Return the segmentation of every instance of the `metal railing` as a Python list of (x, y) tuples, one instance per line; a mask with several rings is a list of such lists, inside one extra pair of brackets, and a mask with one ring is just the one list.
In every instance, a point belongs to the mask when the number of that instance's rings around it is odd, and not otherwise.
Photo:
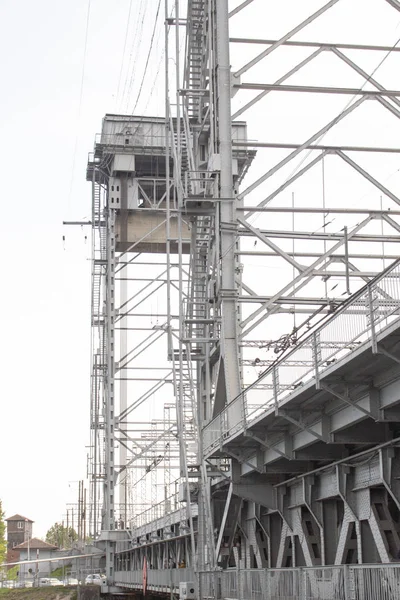
[(377, 335), (400, 316), (400, 260), (396, 260), (393, 264), (365, 286), (339, 307), (336, 312), (273, 365), (267, 369), (261, 377), (236, 398), (214, 419), (203, 430), (203, 441), (204, 451), (207, 455), (220, 446), (226, 439), (247, 428), (254, 420), (267, 411), (277, 407), (300, 387), (313, 380), (319, 386), (319, 380), (331, 365), (358, 349), (361, 345), (367, 342), (371, 345), (373, 352), (377, 353)]
[(179, 499), (179, 493), (177, 492), (162, 500), (140, 513), (133, 516), (130, 521), (130, 525), (131, 529), (136, 529), (150, 523), (162, 518), (166, 515), (184, 510), (184, 514), (186, 514), (186, 504), (183, 504)]
[(400, 598), (400, 564), (386, 564), (384, 565), (350, 565), (277, 569), (262, 569), (230, 570), (200, 574), (201, 598), (207, 598), (241, 600), (392, 600)]
[(187, 197), (191, 194), (201, 196), (208, 199), (214, 199), (217, 195), (219, 180), (219, 173), (215, 171), (185, 171), (184, 178), (184, 188), (185, 196)]
[(140, 513), (133, 516), (130, 523), (132, 530), (163, 517), (165, 515), (177, 511), (180, 507), (178, 493), (176, 492), (169, 497), (152, 506)]
[[(345, 565), (318, 567), (304, 567), (277, 569), (230, 569), (222, 571), (201, 572), (199, 576), (200, 594), (202, 599), (228, 600), (394, 600), (400, 598), (400, 563), (364, 565)], [(151, 569), (147, 569), (147, 590), (161, 593), (179, 592), (179, 584), (185, 582), (195, 583), (195, 575), (192, 568), (175, 569)], [(143, 570), (138, 570), (115, 572), (115, 585), (138, 590), (143, 589)]]
[[(179, 593), (179, 584), (185, 582), (194, 582), (194, 573), (192, 568), (183, 568), (181, 569), (148, 569), (146, 576), (147, 580), (146, 585), (148, 590), (160, 593), (167, 593), (171, 591)], [(123, 587), (128, 587), (132, 589), (143, 589), (143, 570), (135, 570), (133, 571), (119, 571), (115, 572), (115, 585)]]
[[(188, 511), (187, 502), (179, 502), (179, 494), (177, 493), (164, 500), (130, 519), (129, 526), (130, 535), (123, 539), (117, 542), (116, 552), (122, 552), (136, 548), (136, 547), (145, 545), (150, 542), (146, 537), (149, 533), (151, 542), (157, 541), (161, 543), (168, 541), (173, 534), (165, 532), (165, 537), (160, 539), (156, 532), (159, 529), (168, 528), (172, 524), (184, 523), (188, 518)], [(197, 504), (190, 503), (190, 511), (193, 516), (197, 516)], [(138, 537), (141, 542), (136, 542)]]
[[(95, 144), (100, 144), (108, 146), (124, 146), (128, 148), (133, 146), (150, 147), (165, 147), (166, 139), (163, 133), (158, 135), (151, 127), (147, 126), (146, 130), (138, 124), (133, 124), (130, 133), (126, 133), (126, 130), (120, 131), (115, 131), (111, 133), (99, 133), (95, 135)], [(160, 127), (163, 128), (164, 124)]]

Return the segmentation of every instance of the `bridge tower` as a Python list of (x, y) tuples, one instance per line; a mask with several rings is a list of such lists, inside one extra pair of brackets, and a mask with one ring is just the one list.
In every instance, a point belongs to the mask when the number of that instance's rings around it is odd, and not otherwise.
[[(194, 570), (199, 598), (207, 594), (199, 573), (228, 567), (247, 568), (307, 566), (390, 561), (399, 549), (400, 498), (396, 482), (397, 440), (400, 434), (397, 390), (399, 285), (398, 244), (400, 230), (398, 148), (400, 92), (395, 86), (400, 55), (393, 19), (399, 17), (400, 5), (394, 0), (376, 0), (351, 6), (343, 0), (307, 3), (294, 1), (165, 0), (166, 118), (107, 115), (88, 165), (88, 179), (92, 182), (94, 251), (93, 274), (92, 458), (93, 532), (101, 531), (107, 554), (108, 582), (123, 584), (122, 553), (136, 547), (139, 567), (150, 560), (160, 568), (182, 560)], [(141, 509), (130, 506), (127, 473), (134, 469), (145, 479), (152, 472), (153, 497), (145, 486)], [(155, 469), (161, 469), (166, 456), (168, 477), (161, 477), (164, 502), (157, 503)], [(162, 528), (166, 550), (151, 550)], [(166, 426), (162, 415), (170, 415), (175, 405), (171, 428)], [(176, 480), (180, 494), (164, 488)], [(187, 536), (185, 551), (177, 540)], [(153, 529), (145, 523), (161, 519)], [(357, 36), (351, 23), (357, 18)]]

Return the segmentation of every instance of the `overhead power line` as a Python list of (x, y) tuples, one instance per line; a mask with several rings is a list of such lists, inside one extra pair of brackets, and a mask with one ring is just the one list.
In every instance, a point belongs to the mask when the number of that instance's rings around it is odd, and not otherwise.
[(147, 69), (152, 51), (155, 34), (158, 21), (159, 11), (160, 13), (161, 0), (159, 0), (153, 30), (150, 45), (149, 51), (147, 57), (143, 75), (138, 93), (134, 107), (131, 114), (134, 114), (136, 110), (139, 101), (147, 71)]

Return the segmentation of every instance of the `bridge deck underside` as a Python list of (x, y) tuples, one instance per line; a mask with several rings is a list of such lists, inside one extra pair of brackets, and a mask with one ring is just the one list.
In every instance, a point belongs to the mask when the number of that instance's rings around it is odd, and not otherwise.
[(400, 367), (398, 362), (400, 355), (400, 318), (378, 335), (379, 350), (375, 355), (371, 350), (371, 341), (365, 342), (346, 357), (333, 363), (317, 384), (315, 379), (300, 385), (277, 407), (272, 404), (264, 408), (249, 425), (244, 420), (240, 428), (234, 435), (225, 438), (208, 456), (236, 456), (242, 466), (242, 474), (263, 470), (266, 474), (306, 472), (316, 467), (344, 457), (368, 447), (384, 443), (396, 436), (397, 424), (400, 420)]

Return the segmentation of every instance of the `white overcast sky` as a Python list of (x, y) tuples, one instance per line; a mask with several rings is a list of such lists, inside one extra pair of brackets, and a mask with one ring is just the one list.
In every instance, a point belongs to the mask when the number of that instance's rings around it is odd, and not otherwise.
[[(86, 448), (89, 438), (90, 295), (90, 229), (62, 227), (63, 219), (90, 219), (90, 184), (85, 182), (86, 155), (92, 148), (95, 134), (100, 131), (102, 118), (106, 112), (132, 111), (140, 84), (158, 4), (158, 0), (91, 0), (85, 62), (84, 55), (89, 0), (0, 0), (0, 76), (2, 91), (0, 98), (1, 165), (3, 173), (0, 228), (1, 260), (0, 327), (1, 334), (0, 449), (1, 472), (0, 497), (7, 517), (17, 512), (34, 520), (34, 535), (43, 536), (51, 525), (65, 517), (66, 502), (78, 502), (78, 480), (86, 476)], [(154, 88), (150, 101), (149, 94), (162, 57), (161, 18), (155, 34), (154, 46), (137, 111), (160, 112), (164, 104), (163, 86)], [(82, 69), (85, 64), (83, 84), (81, 91)], [(131, 14), (125, 43), (130, 5)]]
[[(0, 76), (3, 90), (0, 96), (0, 159), (3, 171), (0, 230), (2, 284), (0, 298), (1, 431), (0, 440), (1, 474), (0, 495), (7, 517), (17, 512), (34, 520), (34, 536), (44, 536), (51, 524), (64, 518), (66, 503), (78, 501), (78, 480), (86, 476), (86, 448), (89, 438), (90, 294), (90, 229), (62, 227), (62, 220), (90, 219), (90, 185), (84, 181), (87, 157), (105, 112), (131, 112), (136, 105), (136, 114), (162, 115), (164, 106), (162, 17), (154, 35), (154, 47), (138, 103), (138, 96), (159, 0), (90, 0), (7, 0), (0, 0)], [(332, 30), (333, 41), (365, 42), (393, 44), (400, 35), (400, 15), (383, 0), (344, 0), (324, 19), (320, 33), (313, 25), (308, 34), (299, 35), (297, 39), (321, 38)], [(234, 36), (279, 37), (323, 4), (322, 0), (255, 0), (253, 8), (234, 20)], [(283, 110), (279, 102), (257, 116), (249, 133), (251, 139), (279, 141), (281, 130), (274, 130), (275, 118)], [(360, 86), (363, 80), (347, 80), (329, 64), (310, 71), (308, 83), (316, 85), (315, 74), (323, 74), (323, 84)], [(303, 127), (314, 110), (310, 108), (293, 119), (298, 130), (296, 139), (287, 135), (283, 141), (304, 141)], [(261, 80), (271, 82), (281, 72), (282, 62), (269, 61), (270, 72), (261, 72)], [(388, 68), (380, 70), (385, 84), (399, 90), (399, 76), (389, 83)], [(384, 180), (397, 170), (397, 162), (381, 167)], [(368, 56), (363, 66), (370, 72), (378, 64), (378, 56)], [(238, 69), (246, 58), (242, 48), (233, 55)], [(261, 120), (272, 114), (271, 128), (259, 131)], [(340, 98), (339, 111), (345, 106), (348, 98)], [(256, 81), (250, 72), (242, 80)], [(337, 80), (327, 81), (333, 72)]]

